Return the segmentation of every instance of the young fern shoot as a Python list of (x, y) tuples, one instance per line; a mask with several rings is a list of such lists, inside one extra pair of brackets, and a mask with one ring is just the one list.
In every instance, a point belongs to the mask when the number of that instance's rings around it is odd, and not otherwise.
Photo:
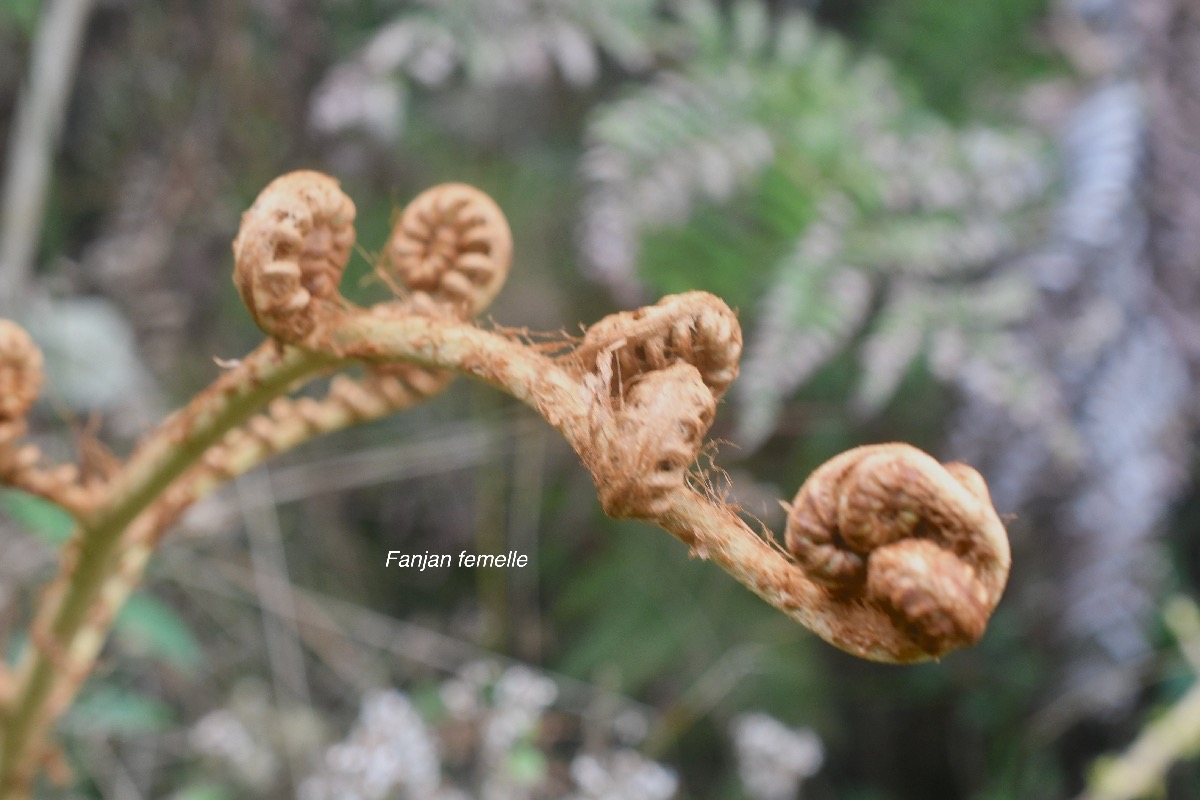
[[(711, 560), (772, 605), (838, 647), (868, 659), (901, 663), (934, 658), (979, 640), (1005, 586), (1010, 560), (1007, 536), (978, 473), (963, 464), (943, 465), (907, 444), (885, 444), (852, 449), (814, 471), (790, 507), (785, 550), (749, 528), (731, 508), (694, 487), (689, 477), (721, 397), (737, 375), (743, 340), (736, 316), (722, 300), (701, 291), (666, 297), (654, 306), (605, 317), (567, 352), (549, 356), (507, 333), (482, 329), (469, 321), (491, 302), (507, 276), (513, 244), (505, 217), (492, 200), (469, 186), (452, 183), (423, 192), (398, 218), (380, 269), (396, 298), (362, 309), (339, 295), (338, 286), (355, 240), (353, 203), (326, 174), (302, 170), (281, 177), (266, 187), (245, 215), (234, 245), (236, 290), (269, 339), (151, 433), (113, 474), (83, 483), (74, 467), (43, 467), (37, 450), (21, 444), (26, 416), (41, 383), (40, 353), (18, 325), (0, 320), (0, 481), (56, 501), (76, 517), (79, 529), (63, 554), (60, 573), (40, 598), (31, 629), (31, 644), (0, 692), (0, 799), (25, 797), (52, 753), (47, 734), (90, 673), (118, 608), (137, 584), (160, 536), (188, 505), (229, 479), (312, 437), (414, 405), (440, 392), (457, 372), (483, 380), (529, 405), (566, 437), (592, 475), (606, 514), (656, 523), (686, 544), (694, 557)], [(307, 382), (352, 365), (365, 366), (363, 378), (335, 375), (323, 399), (287, 397)]]

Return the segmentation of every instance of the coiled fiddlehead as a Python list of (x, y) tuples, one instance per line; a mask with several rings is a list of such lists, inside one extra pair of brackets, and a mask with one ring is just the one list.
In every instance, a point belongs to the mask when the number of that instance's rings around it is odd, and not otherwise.
[(385, 252), (385, 270), (411, 291), (416, 309), (447, 309), (462, 319), (475, 316), (492, 301), (506, 279), (512, 256), (512, 236), (504, 214), (490, 197), (471, 186), (453, 183), (435, 186), (418, 195), (405, 209), (394, 227)]
[[(55, 579), (41, 598), (8, 702), (0, 695), (0, 796), (24, 796), (37, 770), (44, 740), (93, 666), (118, 607), (133, 590), (162, 531), (184, 508), (222, 482), (311, 437), (415, 403), (441, 390), (453, 370), (477, 377), (527, 403), (563, 434), (593, 474), (603, 506), (610, 515), (652, 520), (686, 544), (696, 558), (711, 559), (776, 608), (850, 653), (884, 662), (925, 660), (977, 639), (1002, 590), (1009, 564), (1006, 536), (977, 474), (962, 465), (943, 466), (906, 445), (853, 450), (817, 470), (794, 501), (786, 539), (795, 561), (745, 523), (731, 507), (688, 477), (721, 396), (737, 373), (742, 339), (736, 316), (722, 301), (701, 291), (670, 297), (651, 308), (612, 315), (588, 330), (576, 349), (556, 358), (509, 332), (485, 330), (465, 320), (491, 300), (508, 271), (512, 237), (498, 208), (475, 190), (453, 185), (421, 195), (399, 218), (384, 264), (401, 297), (363, 310), (339, 297), (337, 286), (354, 240), (354, 207), (328, 176), (300, 171), (271, 182), (245, 216), (235, 243), (235, 284), (253, 316), (271, 337), (145, 438), (119, 470), (96, 486), (36, 467), (37, 450), (16, 445), (41, 380), (40, 355), (21, 329), (0, 322), (0, 481), (42, 494), (71, 509), (81, 523)], [(285, 397), (308, 381), (352, 364), (367, 370), (363, 378), (336, 377), (321, 400)]]
[(337, 181), (321, 173), (299, 170), (280, 177), (268, 184), (242, 218), (241, 228), (233, 244), (235, 263), (234, 282), (244, 302), (259, 326), (278, 339), (289, 342), (299, 342), (319, 328), (322, 322), (338, 312), (336, 303), (327, 302), (337, 297), (340, 280), (355, 240), (353, 223), (356, 211), (352, 200), (339, 190)]
[(588, 328), (580, 345), (563, 359), (564, 364), (581, 371), (592, 372), (597, 369), (597, 359), (611, 358), (617, 384), (632, 382), (639, 374), (664, 368), (679, 362), (694, 365), (717, 400), (737, 377), (742, 346), (742, 333), (735, 314), (722, 300), (708, 293), (696, 291), (664, 297), (656, 305), (610, 315)]
[(4, 426), (21, 423), (37, 398), (44, 379), (43, 370), (43, 358), (40, 350), (21, 326), (9, 320), (0, 319), (0, 426)]
[(596, 483), (600, 500), (605, 513), (615, 518), (655, 518), (668, 510), (670, 494), (683, 487), (687, 471), (696, 459), (715, 415), (716, 401), (695, 367), (686, 363), (677, 363), (663, 369), (646, 373), (634, 382), (613, 406), (600, 405), (593, 426), (594, 455), (587, 460)]
[(9, 320), (0, 319), (0, 481), (56, 502), (78, 516), (92, 500), (92, 493), (79, 483), (80, 471), (73, 463), (46, 468), (42, 466), (43, 455), (35, 444), (19, 444), (26, 431), (26, 416), (38, 397), (44, 380), (43, 359), (41, 351), (21, 326)]
[(737, 318), (722, 300), (701, 291), (666, 297), (655, 306), (611, 315), (587, 329), (581, 343), (559, 362), (580, 376), (590, 392), (590, 445), (583, 450), (584, 460), (593, 474), (603, 508), (610, 516), (652, 519), (667, 511), (671, 493), (684, 486), (687, 470), (696, 459), (713, 420), (718, 399), (736, 376), (742, 342)]
[[(234, 245), (236, 287), (257, 322), (276, 338), (320, 349), (329, 346), (323, 336), (350, 307), (336, 292), (354, 240), (355, 207), (333, 179), (317, 172), (297, 171), (269, 183), (246, 213)], [(485, 193), (464, 184), (447, 184), (424, 191), (403, 210), (390, 235), (383, 263), (390, 285), (406, 293), (394, 302), (378, 304), (366, 312), (384, 318), (414, 314), (448, 313), (463, 320), (478, 313), (488, 305), (505, 282), (511, 261), (512, 235), (503, 213)], [(454, 373), (403, 362), (371, 362), (362, 380), (338, 376), (324, 400), (279, 401), (272, 412), (255, 418), (246, 428), (229, 432), (230, 442), (243, 442), (235, 449), (246, 453), (245, 436), (261, 439), (263, 454), (274, 451), (271, 440), (288, 441), (299, 431), (295, 423), (305, 420), (310, 433), (379, 416), (420, 402), (445, 389)], [(222, 447), (208, 459), (215, 465), (223, 464)]]
[(865, 601), (880, 608), (927, 653), (935, 654), (978, 641), (1001, 595), (1011, 561), (1003, 526), (995, 512), (982, 477), (967, 464), (942, 464), (913, 446), (895, 443), (860, 447), (838, 455), (818, 468), (800, 489), (789, 512), (785, 543), (808, 578), (826, 589), (838, 601)]

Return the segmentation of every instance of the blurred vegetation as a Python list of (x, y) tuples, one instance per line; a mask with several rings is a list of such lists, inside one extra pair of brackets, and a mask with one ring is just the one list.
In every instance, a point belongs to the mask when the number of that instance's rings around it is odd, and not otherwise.
[[(733, 473), (733, 499), (778, 531), (779, 506), (819, 462), (856, 443), (902, 438), (938, 452), (960, 398), (981, 386), (1016, 415), (1046, 406), (1046, 379), (1014, 334), (1036, 313), (1035, 287), (1015, 264), (1053, 227), (1054, 134), (1019, 112), (1027, 91), (1072, 76), (1046, 35), (1050, 12), (1044, 0), (944, 2), (924, 0), (810, 4), (748, 1), (486, 2), (108, 0), (94, 7), (55, 170), (37, 264), (39, 292), (104, 298), (124, 316), (152, 387), (151, 410), (173, 407), (216, 375), (211, 359), (238, 357), (260, 338), (229, 282), (229, 246), (240, 212), (274, 175), (305, 166), (336, 174), (358, 205), (359, 249), (346, 276), (348, 297), (378, 293), (370, 270), (395, 210), (425, 186), (454, 179), (491, 192), (510, 218), (517, 245), (513, 279), (492, 312), (499, 324), (568, 331), (628, 304), (672, 291), (708, 288), (739, 309), (748, 344), (741, 387), (720, 414), (718, 463)], [(463, 665), (494, 655), (533, 665), (560, 679), (570, 722), (543, 722), (541, 748), (552, 762), (587, 740), (608, 691), (651, 712), (638, 747), (679, 772), (682, 798), (745, 798), (726, 737), (732, 719), (756, 709), (821, 736), (826, 764), (804, 787), (805, 798), (1055, 798), (1077, 792), (1090, 759), (1129, 740), (1132, 715), (1115, 725), (1061, 722), (1050, 687), (1056, 664), (1034, 595), (1015, 590), (979, 647), (925, 667), (895, 668), (855, 662), (807, 635), (670, 539), (645, 527), (606, 520), (572, 454), (522, 410), (464, 380), (428, 407), (311, 445), (272, 466), (269, 480), (229, 491), (191, 517), (154, 563), (151, 582), (124, 611), (104, 664), (64, 727), (74, 779), (45, 797), (118, 797), (124, 784), (159, 798), (291, 797), (315, 751), (284, 740), (290, 714), (306, 715), (324, 744), (344, 736), (367, 689), (400, 685), (431, 720), (439, 719), (438, 686)], [(243, 782), (196, 755), (187, 734), (202, 716), (224, 707), (258, 720), (288, 766), (263, 786)], [(28, 1), (0, 6), (0, 137), (6, 138), (40, 4)], [(534, 556), (529, 570), (400, 572), (379, 567), (386, 552), (520, 551)], [(5, 543), (31, 531), (48, 549), (62, 542), (61, 519), (20, 494), (3, 495)], [(6, 574), (3, 615), (14, 648), (30, 594), (47, 572), (44, 552), (24, 574)], [(101, 412), (120, 450), (144, 421), (118, 426), (112, 405), (42, 411), (48, 431), (71, 413)], [(263, 576), (284, 578), (297, 592), (291, 611), (264, 597)], [(513, 768), (539, 777), (554, 771), (526, 747)], [(1170, 668), (1156, 663), (1145, 692), (1162, 703), (1182, 689), (1155, 690)], [(301, 661), (280, 665), (280, 635)], [(277, 509), (266, 528), (251, 521), (262, 507)]]

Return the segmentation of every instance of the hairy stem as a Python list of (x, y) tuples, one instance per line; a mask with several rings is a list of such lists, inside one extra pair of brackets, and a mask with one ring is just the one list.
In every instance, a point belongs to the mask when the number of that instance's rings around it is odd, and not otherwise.
[[(660, 483), (653, 505), (621, 504), (622, 485), (614, 498), (604, 470), (615, 452), (624, 457), (638, 446), (640, 431), (666, 431), (687, 422), (689, 435), (708, 428), (713, 402), (699, 372), (689, 365), (666, 366), (642, 375), (624, 397), (613, 400), (609, 357), (621, 340), (597, 351), (596, 372), (588, 372), (578, 358), (562, 364), (500, 333), (485, 331), (453, 317), (436, 314), (376, 314), (357, 310), (329, 317), (325, 328), (301, 347), (266, 344), (163, 425), (133, 456), (111, 485), (108, 499), (92, 514), (64, 557), (62, 572), (43, 602), (15, 686), (16, 703), (6, 720), (0, 772), (0, 797), (22, 796), (37, 765), (37, 750), (49, 724), (61, 714), (90, 670), (118, 607), (139, 580), (160, 531), (191, 503), (223, 481), (312, 436), (417, 402), (422, 394), (391, 394), (391, 401), (331, 400), (304, 407), (282, 407), (246, 426), (247, 435), (222, 439), (260, 408), (312, 375), (359, 360), (381, 364), (396, 362), (459, 372), (490, 384), (530, 406), (563, 435), (592, 472), (607, 510), (657, 524), (685, 543), (696, 557), (712, 560), (758, 596), (836, 646), (864, 658), (895, 663), (924, 660), (945, 651), (874, 604), (813, 581), (779, 546), (751, 530), (727, 505), (694, 489), (660, 452), (645, 479)], [(989, 602), (995, 602), (1007, 571), (1007, 542), (1002, 525), (992, 514), (967, 514), (962, 527), (976, 531), (981, 543), (951, 542), (960, 557), (979, 547), (991, 555), (975, 565), (1000, 580)], [(697, 404), (704, 418), (692, 426), (690, 413), (668, 422), (637, 418), (642, 411), (655, 413), (663, 391), (678, 377), (707, 403)], [(425, 386), (432, 392), (445, 384), (433, 378)], [(905, 466), (903, 480), (917, 480)], [(843, 458), (863, 458), (853, 451)]]
[[(895, 663), (925, 661), (949, 648), (923, 640), (919, 629), (897, 622), (873, 603), (865, 603), (857, 595), (838, 592), (815, 582), (783, 551), (751, 530), (727, 505), (704, 496), (681, 480), (651, 512), (633, 515), (664, 528), (690, 547), (693, 555), (713, 561), (760, 597), (837, 647), (866, 659)], [(589, 381), (597, 376), (577, 373), (505, 337), (461, 323), (428, 317), (380, 318), (362, 315), (346, 319), (331, 335), (331, 348), (367, 359), (400, 358), (431, 366), (453, 369), (485, 381), (529, 405), (560, 431), (590, 469), (596, 465), (597, 431), (609, 436), (613, 418), (603, 416), (601, 396)], [(1008, 570), (1008, 542), (1003, 526), (987, 504), (965, 503), (964, 526), (973, 538), (956, 543), (960, 555), (977, 552), (976, 574), (993, 583), (996, 600)], [(634, 446), (632, 442), (617, 443), (621, 447)], [(606, 487), (598, 485), (603, 499)], [(916, 476), (905, 472), (907, 481)]]
[(107, 501), (89, 515), (64, 553), (60, 574), (45, 594), (31, 631), (31, 644), (25, 651), (15, 677), (14, 704), (7, 712), (0, 752), (0, 797), (22, 796), (36, 767), (37, 752), (49, 724), (63, 712), (87, 673), (119, 603), (128, 592), (110, 583), (113, 575), (140, 575), (145, 556), (121, 554), (121, 544), (126, 531), (136, 531), (132, 523), (180, 476), (231, 429), (247, 420), (254, 412), (304, 378), (322, 370), (335, 360), (330, 356), (267, 343), (170, 418), (137, 450), (111, 485)]
[[(195, 500), (270, 456), (322, 433), (414, 405), (445, 387), (454, 371), (475, 377), (529, 405), (563, 435), (592, 474), (605, 513), (658, 524), (686, 544), (694, 556), (712, 560), (770, 604), (837, 646), (864, 658), (895, 663), (927, 659), (978, 641), (1003, 590), (1010, 563), (1007, 538), (980, 475), (964, 464), (943, 464), (910, 446), (897, 443), (857, 447), (830, 460), (808, 478), (789, 510), (786, 549), (751, 530), (732, 508), (688, 478), (722, 395), (737, 374), (743, 339), (734, 311), (703, 291), (670, 296), (651, 307), (611, 315), (590, 328), (574, 351), (551, 358), (513, 338), (463, 322), (490, 301), (509, 270), (512, 236), (495, 202), (464, 185), (435, 187), (406, 208), (389, 243), (386, 272), (403, 285), (402, 299), (359, 310), (336, 293), (354, 238), (354, 205), (328, 176), (303, 170), (272, 181), (246, 213), (234, 245), (236, 287), (257, 322), (273, 337), (159, 427), (106, 484), (87, 486), (86, 502), (72, 502), (70, 475), (41, 479), (33, 450), (13, 449), (41, 381), (41, 354), (22, 330), (0, 326), (0, 479), (38, 488), (73, 507), (80, 529), (62, 554), (60, 573), (40, 599), (27, 647), (8, 691), (0, 679), (0, 799), (28, 797), (33, 777), (50, 754), (44, 738), (91, 672), (117, 611), (138, 583), (162, 532)], [(324, 400), (284, 398), (297, 384), (356, 362), (368, 363), (363, 381), (337, 376)]]
[(590, 441), (585, 424), (590, 410), (587, 391), (578, 379), (549, 358), (511, 339), (450, 318), (417, 316), (386, 318), (361, 314), (348, 317), (330, 333), (330, 349), (370, 361), (404, 360), (423, 365), (451, 369), (492, 385), (531, 407), (560, 432), (578, 453)]
[[(659, 525), (690, 547), (694, 556), (711, 560), (760, 597), (832, 644), (866, 659), (896, 663), (926, 660), (930, 654), (904, 632), (880, 623), (879, 614), (855, 599), (842, 600), (808, 578), (795, 563), (749, 528), (731, 509), (706, 497), (684, 484), (671, 493), (667, 512), (649, 521)], [(366, 358), (398, 358), (460, 371), (491, 384), (530, 406), (557, 428), (587, 463), (592, 442), (589, 425), (592, 409), (592, 395), (580, 379), (547, 358), (505, 337), (464, 324), (423, 317), (380, 319), (364, 315), (348, 320), (331, 335), (336, 349)], [(1003, 539), (1003, 528), (991, 533)]]
[(715, 503), (689, 487), (673, 494), (670, 510), (657, 521), (659, 525), (691, 548), (693, 557), (711, 560), (766, 602), (837, 647), (866, 659), (890, 663), (928, 660), (928, 654), (892, 628), (880, 626), (862, 603), (851, 600), (839, 602), (822, 587), (812, 581), (778, 548), (753, 531), (729, 508)]

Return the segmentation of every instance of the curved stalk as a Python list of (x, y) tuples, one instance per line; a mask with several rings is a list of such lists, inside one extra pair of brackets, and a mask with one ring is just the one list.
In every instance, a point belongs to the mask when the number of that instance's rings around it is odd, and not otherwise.
[[(660, 526), (689, 546), (694, 557), (710, 559), (761, 598), (838, 648), (870, 660), (903, 663), (926, 660), (964, 643), (948, 635), (945, 641), (930, 642), (915, 624), (898, 624), (856, 594), (834, 592), (809, 576), (802, 568), (748, 527), (729, 507), (702, 494), (684, 481), (670, 487), (656, 514), (630, 514)], [(330, 333), (331, 348), (367, 359), (401, 359), (462, 372), (497, 387), (534, 409), (565, 437), (595, 476), (602, 496), (605, 492), (595, 468), (597, 388), (548, 358), (502, 336), (461, 323), (423, 317), (387, 319), (362, 315), (349, 317)], [(966, 524), (974, 541), (955, 544), (962, 556), (972, 547), (980, 548), (978, 570), (989, 585), (984, 622), (998, 598), (1008, 571), (1008, 544), (1004, 529), (988, 503), (967, 503)], [(952, 516), (949, 503), (936, 496), (927, 498), (941, 516)], [(611, 427), (611, 417), (601, 423)]]
[(20, 796), (30, 781), (37, 760), (28, 756), (30, 748), (39, 747), (49, 724), (65, 710), (88, 671), (108, 628), (90, 624), (89, 616), (111, 619), (122, 596), (102, 591), (111, 575), (141, 571), (137, 559), (118, 564), (121, 540), (136, 518), (152, 505), (170, 484), (203, 456), (226, 432), (247, 420), (253, 413), (305, 377), (321, 371), (332, 362), (332, 357), (295, 348), (279, 349), (269, 342), (216, 382), (168, 420), (140, 447), (110, 485), (107, 501), (90, 513), (65, 550), (59, 577), (47, 588), (31, 630), (30, 640), (13, 678), (13, 705), (7, 709), (0, 752), (0, 797)]
[[(464, 320), (490, 300), (507, 273), (512, 239), (493, 201), (460, 184), (439, 187), (422, 196), (400, 217), (388, 248), (387, 280), (403, 284), (398, 301), (357, 309), (338, 297), (336, 287), (354, 239), (354, 205), (327, 175), (299, 171), (270, 184), (246, 214), (235, 245), (235, 284), (254, 318), (274, 337), (160, 426), (105, 486), (95, 487), (86, 508), (74, 508), (81, 527), (63, 553), (60, 573), (40, 600), (27, 647), (8, 692), (0, 692), (0, 798), (24, 798), (47, 753), (46, 735), (90, 673), (119, 607), (138, 583), (161, 533), (186, 507), (224, 481), (313, 436), (414, 404), (443, 388), (454, 371), (482, 380), (530, 406), (566, 438), (591, 473), (606, 514), (656, 523), (687, 545), (695, 557), (712, 560), (770, 604), (838, 647), (870, 660), (907, 662), (933, 658), (978, 640), (1003, 591), (1010, 560), (1006, 535), (978, 473), (963, 464), (943, 465), (906, 444), (859, 447), (833, 458), (810, 476), (789, 508), (786, 549), (751, 530), (727, 504), (695, 488), (705, 480), (690, 474), (722, 394), (736, 376), (743, 338), (735, 315), (721, 300), (700, 291), (669, 297), (652, 307), (612, 315), (591, 327), (576, 348), (554, 359), (501, 333), (484, 331)], [(0, 454), (11, 459), (40, 378), (40, 355), (31, 343), (10, 331), (0, 344), (0, 418)], [(368, 362), (364, 381), (335, 378), (324, 401), (282, 399), (298, 383), (356, 362)], [(48, 493), (70, 503), (68, 480)]]

